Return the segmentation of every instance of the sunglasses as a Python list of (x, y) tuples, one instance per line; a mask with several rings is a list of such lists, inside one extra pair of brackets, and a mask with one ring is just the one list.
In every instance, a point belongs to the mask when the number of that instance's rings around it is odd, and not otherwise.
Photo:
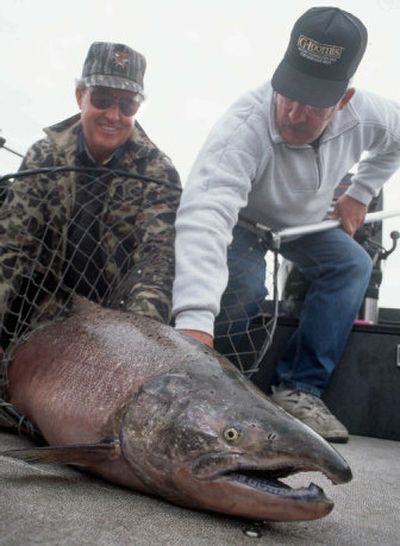
[(109, 108), (115, 104), (117, 104), (121, 113), (125, 116), (133, 116), (137, 111), (142, 101), (142, 97), (138, 94), (130, 96), (127, 95), (119, 97), (115, 96), (109, 88), (94, 87), (90, 89), (90, 102), (96, 109), (104, 110)]

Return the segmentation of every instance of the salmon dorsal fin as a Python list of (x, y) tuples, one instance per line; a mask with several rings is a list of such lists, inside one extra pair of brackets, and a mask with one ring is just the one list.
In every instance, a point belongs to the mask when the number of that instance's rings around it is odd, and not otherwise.
[(120, 456), (121, 451), (119, 441), (112, 440), (91, 444), (82, 444), (58, 446), (35, 447), (31, 448), (11, 450), (1, 453), (1, 455), (18, 459), (31, 463), (48, 464), (54, 463), (63, 464), (71, 464), (81, 466), (89, 466), (93, 464), (116, 459)]

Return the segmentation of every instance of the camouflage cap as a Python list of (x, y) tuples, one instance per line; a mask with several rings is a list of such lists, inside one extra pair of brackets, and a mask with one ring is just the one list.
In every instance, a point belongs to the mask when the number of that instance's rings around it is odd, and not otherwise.
[(143, 83), (143, 79), (146, 67), (146, 61), (143, 55), (129, 47), (123, 44), (106, 42), (94, 42), (89, 49), (83, 68), (81, 81), (88, 86), (92, 86), (96, 85), (126, 90), (144, 95)]

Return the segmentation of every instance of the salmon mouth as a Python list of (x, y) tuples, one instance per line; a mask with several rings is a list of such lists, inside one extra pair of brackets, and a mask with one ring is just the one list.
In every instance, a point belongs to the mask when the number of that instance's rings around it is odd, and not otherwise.
[(228, 482), (257, 491), (261, 493), (265, 493), (286, 499), (310, 502), (331, 502), (320, 487), (313, 483), (307, 487), (293, 488), (280, 480), (304, 469), (284, 468), (278, 471), (261, 470), (249, 468), (249, 469), (240, 468), (235, 470), (230, 470), (220, 474), (217, 479), (221, 479)]
[[(292, 487), (281, 480), (300, 472), (320, 472), (326, 475), (322, 466), (311, 464), (285, 462), (269, 465), (261, 465), (237, 463), (228, 465), (229, 467), (222, 468), (222, 463), (214, 457), (210, 467), (204, 459), (200, 462), (201, 470), (196, 476), (198, 481), (196, 489), (201, 500), (202, 490), (206, 501), (201, 505), (215, 511), (256, 520), (281, 522), (314, 520), (324, 517), (330, 513), (334, 506), (334, 502), (326, 496), (322, 488), (311, 482), (308, 486)], [(204, 482), (204, 487), (200, 485), (199, 481)]]
[(217, 483), (230, 485), (231, 487), (251, 490), (260, 494), (267, 494), (284, 500), (301, 501), (307, 503), (316, 503), (329, 504), (333, 503), (326, 496), (322, 488), (313, 483), (306, 487), (293, 488), (280, 480), (299, 473), (319, 472), (336, 484), (350, 481), (352, 476), (349, 468), (347, 473), (329, 470), (322, 464), (299, 461), (289, 461), (266, 465), (258, 465), (242, 463), (237, 460), (240, 454), (232, 454), (220, 456), (216, 454), (206, 457), (201, 457), (192, 468), (193, 472), (197, 479)]

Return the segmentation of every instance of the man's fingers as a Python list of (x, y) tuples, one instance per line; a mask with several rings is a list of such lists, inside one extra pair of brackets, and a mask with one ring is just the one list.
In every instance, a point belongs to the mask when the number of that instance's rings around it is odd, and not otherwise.
[(205, 332), (196, 330), (184, 329), (177, 330), (190, 337), (191, 337), (212, 348), (213, 346), (213, 337), (209, 334)]

